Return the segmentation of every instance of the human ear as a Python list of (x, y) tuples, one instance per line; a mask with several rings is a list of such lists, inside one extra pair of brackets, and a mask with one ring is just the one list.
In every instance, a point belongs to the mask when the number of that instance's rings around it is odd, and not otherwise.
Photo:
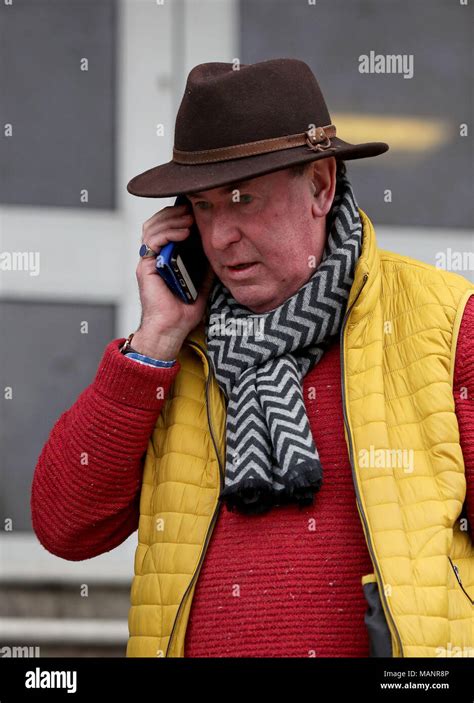
[(336, 182), (336, 161), (334, 157), (329, 157), (316, 162), (315, 161), (311, 181), (313, 193), (313, 214), (318, 217), (322, 217), (328, 214), (331, 207), (334, 197)]

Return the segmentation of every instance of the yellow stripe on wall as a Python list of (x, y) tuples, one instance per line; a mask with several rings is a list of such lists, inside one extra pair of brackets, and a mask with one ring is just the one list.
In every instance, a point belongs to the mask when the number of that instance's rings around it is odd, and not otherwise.
[(364, 143), (374, 141), (380, 141), (388, 143), (392, 151), (400, 151), (421, 152), (437, 148), (459, 136), (454, 125), (445, 120), (423, 117), (423, 118), (399, 116), (393, 116), (353, 113), (336, 113), (331, 115), (332, 123), (336, 125), (338, 137), (352, 143)]

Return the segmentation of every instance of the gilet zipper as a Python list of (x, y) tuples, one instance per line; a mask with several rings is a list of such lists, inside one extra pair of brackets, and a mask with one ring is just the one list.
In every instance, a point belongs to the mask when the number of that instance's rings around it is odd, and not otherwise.
[[(188, 586), (179, 605), (173, 625), (166, 651), (165, 657), (168, 657), (168, 655), (183, 606), (192, 587), (205, 557), (210, 540), (219, 512), (220, 504), (218, 500), (205, 537), (204, 546), (198, 563)], [(213, 374), (212, 365), (206, 350), (197, 343), (188, 341), (188, 345), (200, 350), (207, 360), (209, 372), (206, 381), (206, 405), (208, 422), (209, 428), (219, 467), (220, 485), (220, 492), (222, 492), (224, 485), (224, 470), (221, 461), (213, 429), (210, 411), (209, 392), (211, 378)]]
[(349, 442), (349, 453), (357, 506), (362, 523), (368, 548), (374, 568), (377, 574), (381, 601), (388, 621), (391, 625), (392, 637), (394, 632), (399, 649), (400, 654), (403, 658), (403, 649), (400, 636), (388, 606), (384, 591), (381, 575), (374, 552), (369, 533), (367, 520), (363, 509), (354, 465), (353, 444), (348, 419), (345, 397), (344, 351), (344, 331), (351, 311), (358, 299), (368, 279), (369, 273), (364, 273), (363, 283), (350, 307), (346, 312), (341, 328), (340, 339), (341, 374), (342, 396), (342, 402), (344, 421)]
[(472, 599), (471, 598), (463, 586), (458, 567), (453, 563), (450, 557), (448, 557), (450, 563), (455, 575), (459, 585), (471, 604), (474, 604), (474, 600)]

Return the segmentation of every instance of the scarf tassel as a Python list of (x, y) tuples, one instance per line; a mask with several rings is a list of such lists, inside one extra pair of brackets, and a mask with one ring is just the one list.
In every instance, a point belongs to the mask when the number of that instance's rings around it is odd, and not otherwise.
[(224, 501), (229, 512), (237, 511), (249, 515), (262, 514), (279, 505), (284, 505), (296, 502), (301, 509), (314, 504), (314, 494), (319, 491), (322, 485), (322, 465), (318, 462), (299, 463), (296, 469), (291, 470), (285, 479), (288, 483), (283, 490), (275, 491), (269, 483), (251, 477), (245, 479), (236, 486), (228, 486), (219, 494), (219, 501)]

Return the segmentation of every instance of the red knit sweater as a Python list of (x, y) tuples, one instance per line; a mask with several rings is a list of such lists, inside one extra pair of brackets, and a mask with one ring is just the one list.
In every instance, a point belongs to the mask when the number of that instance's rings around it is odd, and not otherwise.
[[(310, 425), (323, 466), (324, 482), (313, 506), (300, 510), (295, 506), (278, 507), (264, 515), (247, 517), (221, 509), (197, 583), (185, 640), (185, 656), (298, 656), (368, 656), (368, 641), (364, 622), (365, 604), (360, 578), (373, 570), (356, 507), (351, 471), (344, 437), (341, 397), (339, 347), (337, 342), (304, 379), (303, 390)], [(155, 387), (162, 384), (166, 394), (180, 368), (179, 363), (167, 370), (137, 364), (119, 353), (120, 338), (108, 344), (93, 383), (85, 389), (73, 406), (58, 419), (40, 455), (33, 479), (31, 502), (33, 526), (39, 540), (47, 550), (67, 560), (83, 560), (113, 549), (138, 528), (142, 459), (164, 401), (156, 398)], [(463, 317), (456, 354), (454, 396), (467, 479), (466, 509), (472, 538), (474, 535), (474, 298), (470, 298)]]

